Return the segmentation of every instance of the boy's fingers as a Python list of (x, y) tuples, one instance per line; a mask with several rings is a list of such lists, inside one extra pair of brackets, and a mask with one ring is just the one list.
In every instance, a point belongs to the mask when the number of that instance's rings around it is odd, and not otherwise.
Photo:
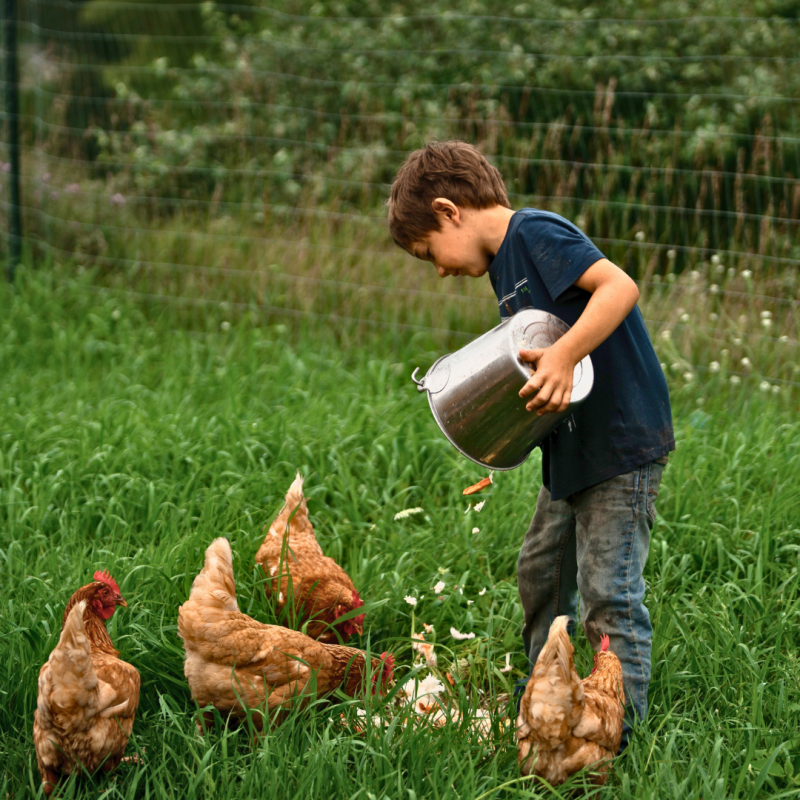
[(522, 388), (519, 393), (520, 397), (524, 398), (540, 392), (542, 385), (544, 381), (542, 377), (538, 375), (534, 375)]
[(547, 403), (542, 405), (537, 412), (539, 416), (549, 413), (557, 411), (560, 406), (563, 393), (560, 389), (556, 388), (550, 396)]
[(543, 354), (544, 350), (540, 348), (530, 349), (521, 348), (519, 352), (520, 359), (526, 362), (536, 364)]
[(531, 411), (540, 408), (549, 402), (552, 392), (552, 388), (547, 386), (542, 386), (532, 399), (526, 405), (527, 410)]

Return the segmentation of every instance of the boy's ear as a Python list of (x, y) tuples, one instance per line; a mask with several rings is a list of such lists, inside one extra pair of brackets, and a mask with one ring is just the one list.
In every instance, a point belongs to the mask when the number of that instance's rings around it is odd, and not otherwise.
[(447, 198), (439, 197), (432, 201), (432, 209), (441, 223), (446, 219), (456, 225), (460, 225), (461, 219), (460, 211), (457, 205)]

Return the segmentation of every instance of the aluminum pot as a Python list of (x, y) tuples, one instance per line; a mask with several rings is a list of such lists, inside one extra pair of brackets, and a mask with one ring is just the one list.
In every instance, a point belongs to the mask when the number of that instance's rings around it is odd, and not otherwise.
[(519, 358), (519, 348), (545, 348), (557, 341), (570, 327), (552, 314), (533, 309), (524, 309), (457, 351), (442, 357), (433, 364), (422, 380), (417, 380), (418, 367), (411, 376), (420, 392), (426, 392), (435, 419), (444, 434), (461, 453), (476, 463), (494, 470), (510, 470), (522, 464), (530, 454), (590, 393), (594, 378), (592, 363), (588, 355), (575, 366), (570, 404), (564, 412), (541, 415), (526, 410), (526, 400), (519, 397), (519, 391), (534, 372), (533, 367)]

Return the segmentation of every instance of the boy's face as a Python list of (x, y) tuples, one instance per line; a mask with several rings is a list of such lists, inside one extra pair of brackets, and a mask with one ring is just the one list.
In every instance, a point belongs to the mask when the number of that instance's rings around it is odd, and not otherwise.
[(420, 259), (429, 261), (434, 264), (440, 277), (457, 276), (480, 277), (487, 272), (490, 262), (489, 254), (483, 244), (475, 217), (471, 209), (462, 209), (447, 201), (440, 203), (438, 199), (433, 206), (440, 224), (440, 229), (429, 233), (409, 248), (410, 253)]

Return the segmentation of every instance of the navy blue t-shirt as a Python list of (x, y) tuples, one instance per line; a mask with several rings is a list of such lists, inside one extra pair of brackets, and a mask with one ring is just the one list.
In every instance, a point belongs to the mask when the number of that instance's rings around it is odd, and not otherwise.
[[(543, 443), (543, 481), (555, 501), (667, 455), (675, 447), (668, 387), (640, 311), (637, 305), (608, 338), (591, 353), (595, 376), (593, 389), (588, 397)], [(567, 219), (550, 212), (527, 207), (512, 215), (507, 233), (488, 270), (503, 320), (524, 308), (536, 308), (553, 314), (571, 326), (579, 319), (592, 294), (573, 285), (588, 268), (604, 256), (588, 237)]]

